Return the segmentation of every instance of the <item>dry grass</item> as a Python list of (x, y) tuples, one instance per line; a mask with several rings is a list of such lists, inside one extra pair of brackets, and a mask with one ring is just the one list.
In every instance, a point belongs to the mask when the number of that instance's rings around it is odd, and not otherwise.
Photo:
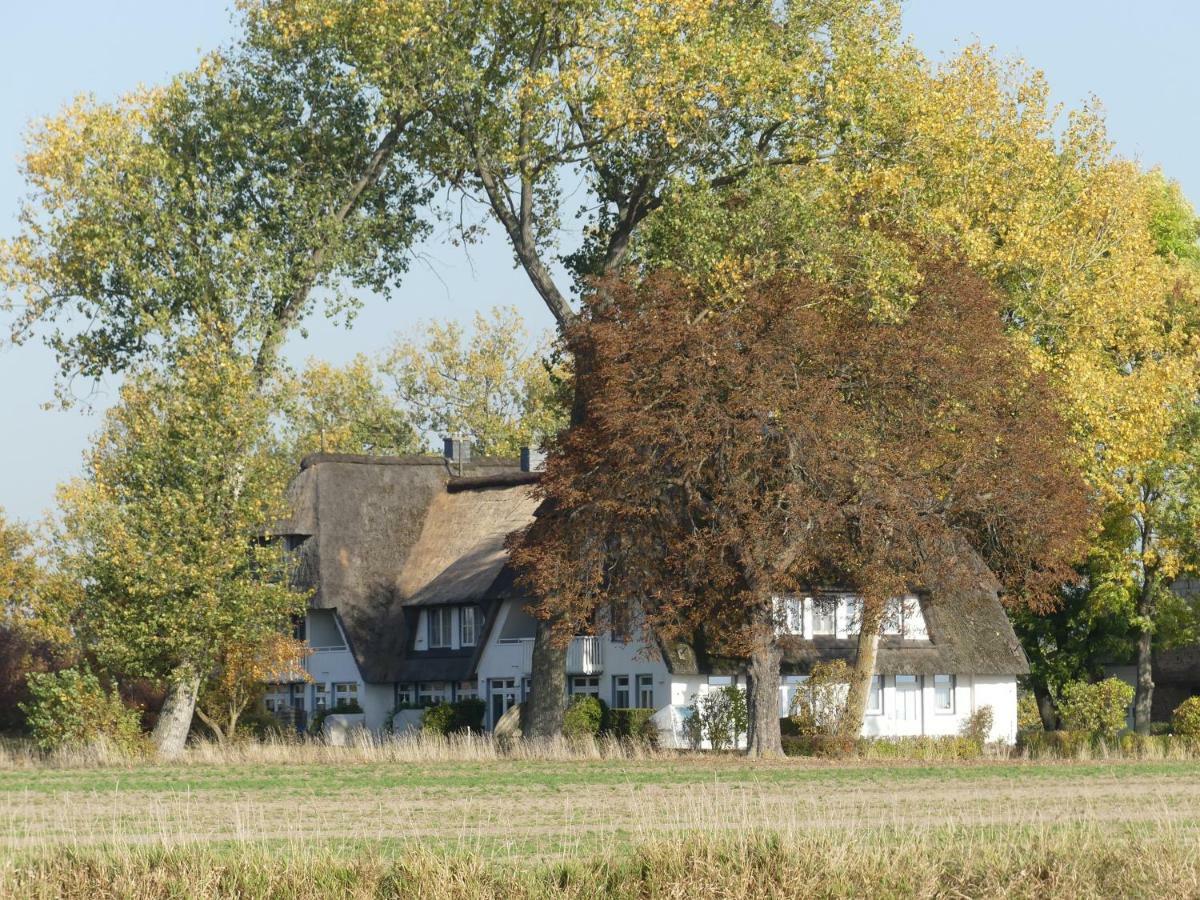
[(73, 897), (574, 896), (1062, 896), (1200, 895), (1200, 765), (1188, 761), (1104, 759), (1086, 762), (997, 759), (951, 764), (796, 759), (756, 763), (734, 756), (648, 753), (637, 744), (592, 742), (498, 745), (487, 739), (417, 737), (336, 747), (319, 744), (196, 745), (179, 762), (165, 765), (105, 756), (103, 749), (44, 760), (17, 743), (0, 749), (0, 896)]

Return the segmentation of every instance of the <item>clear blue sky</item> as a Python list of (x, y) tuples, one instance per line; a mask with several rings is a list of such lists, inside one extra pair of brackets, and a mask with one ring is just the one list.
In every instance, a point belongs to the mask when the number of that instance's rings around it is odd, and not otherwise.
[[(1200, 199), (1200, 165), (1193, 156), (1200, 134), (1200, 82), (1195, 75), (1196, 38), (1200, 35), (1200, 4), (1183, 0), (1038, 0), (908, 0), (904, 25), (927, 55), (937, 58), (977, 39), (1009, 55), (1019, 55), (1047, 73), (1056, 99), (1075, 106), (1093, 93), (1102, 99), (1120, 153), (1166, 169), (1194, 200)], [(10, 233), (22, 184), (17, 171), (22, 135), (29, 120), (52, 112), (77, 93), (90, 92), (108, 99), (141, 83), (155, 83), (194, 64), (200, 53), (228, 41), (234, 30), (225, 0), (40, 0), (9, 5), (0, 34), (0, 233)], [(314, 321), (307, 340), (294, 340), (289, 351), (296, 362), (311, 354), (335, 361), (383, 347), (391, 335), (430, 318), (469, 318), (474, 311), (502, 303), (519, 306), (533, 328), (548, 327), (550, 319), (497, 239), (473, 250), (470, 258), (436, 238), (425, 245), (409, 279), (390, 303), (369, 302), (351, 331)], [(98, 427), (96, 419), (79, 411), (45, 411), (40, 406), (52, 396), (54, 357), (41, 346), (0, 349), (0, 504), (13, 516), (34, 520), (52, 505), (55, 485), (77, 473), (88, 437)]]

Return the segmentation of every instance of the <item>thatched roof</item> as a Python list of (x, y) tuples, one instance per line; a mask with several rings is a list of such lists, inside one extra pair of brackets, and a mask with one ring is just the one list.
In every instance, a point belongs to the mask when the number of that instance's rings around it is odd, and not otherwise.
[[(999, 586), (982, 561), (972, 554), (967, 564), (971, 575), (957, 578), (953, 585), (933, 585), (919, 594), (929, 640), (904, 640), (898, 637), (883, 637), (880, 641), (876, 670), (879, 674), (942, 674), (1021, 675), (1029, 673), (1028, 662), (999, 599)], [(783, 674), (807, 674), (816, 662), (844, 659), (852, 664), (857, 654), (855, 639), (818, 638), (810, 639), (789, 635), (780, 638)], [(742, 668), (741, 662), (708, 654), (701, 634), (693, 642), (678, 641), (662, 648), (670, 670), (680, 675), (711, 674), (731, 674)]]
[[(503, 598), (522, 598), (503, 545), (508, 535), (532, 522), (538, 504), (531, 492), (538, 475), (522, 472), (516, 459), (473, 459), (459, 467), (439, 456), (379, 457), (320, 454), (307, 457), (292, 487), (293, 517), (279, 528), (280, 533), (308, 537), (299, 547), (301, 584), (316, 589), (313, 606), (338, 610), (362, 675), (368, 682), (470, 680)], [(998, 585), (976, 556), (970, 577), (922, 592), (922, 605), (930, 640), (917, 642), (886, 638), (880, 644), (878, 671), (888, 674), (966, 673), (1003, 675), (1027, 673), (1028, 665), (998, 598)], [(413, 636), (422, 607), (452, 603), (479, 603), (485, 616), (479, 646), (464, 650), (412, 651)], [(782, 638), (785, 673), (806, 673), (817, 660), (855, 657), (852, 640)], [(712, 657), (699, 639), (661, 646), (669, 668), (679, 675), (738, 671), (740, 662)]]
[[(459, 467), (438, 456), (378, 457), (319, 454), (307, 457), (292, 486), (293, 518), (279, 528), (282, 533), (309, 536), (300, 549), (303, 584), (316, 589), (313, 606), (338, 610), (363, 677), (369, 682), (403, 681), (416, 662), (410, 649), (419, 605), (480, 602), (489, 616), (492, 582), (511, 584), (511, 576), (500, 578), (506, 558), (503, 543), (507, 534), (528, 524), (537, 503), (531, 497), (530, 480), (516, 459), (471, 459)], [(430, 651), (421, 654), (420, 680), (469, 679), (475, 651)]]

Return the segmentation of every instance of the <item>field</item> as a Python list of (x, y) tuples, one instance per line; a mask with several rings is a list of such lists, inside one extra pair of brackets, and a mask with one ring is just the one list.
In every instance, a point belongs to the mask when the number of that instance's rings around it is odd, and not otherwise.
[(1200, 762), (1178, 761), (907, 763), (787, 761), (760, 763), (722, 756), (617, 756), (545, 754), (543, 758), (505, 758), (481, 751), (420, 755), (381, 749), (278, 748), (242, 753), (199, 752), (174, 765), (11, 765), (0, 769), (0, 894), (18, 896), (461, 896), (619, 895), (634, 896), (851, 896), (865, 893), (934, 896), (1200, 894)]

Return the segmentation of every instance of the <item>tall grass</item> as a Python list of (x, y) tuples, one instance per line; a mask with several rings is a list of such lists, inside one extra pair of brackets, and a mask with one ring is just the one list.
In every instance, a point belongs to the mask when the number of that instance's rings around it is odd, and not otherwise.
[(264, 897), (310, 900), (327, 897), (503, 898), (880, 897), (1027, 897), (1197, 896), (1200, 892), (1200, 857), (1195, 836), (1160, 832), (1115, 834), (1085, 826), (998, 832), (967, 828), (920, 832), (885, 830), (786, 833), (759, 831), (734, 837), (697, 835), (648, 840), (641, 844), (520, 864), (469, 850), (435, 850), (417, 844), (388, 848), (287, 844), (220, 848), (196, 846), (33, 852), (0, 860), (0, 896), (91, 898)]

